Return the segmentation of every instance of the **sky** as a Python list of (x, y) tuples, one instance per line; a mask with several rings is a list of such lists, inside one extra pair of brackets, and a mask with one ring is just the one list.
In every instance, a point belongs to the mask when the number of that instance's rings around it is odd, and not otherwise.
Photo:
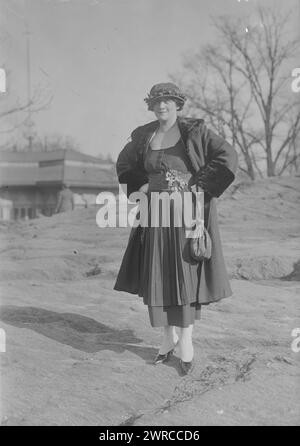
[[(35, 133), (41, 137), (56, 134), (73, 137), (83, 152), (93, 155), (110, 155), (115, 159), (135, 127), (156, 118), (148, 111), (143, 99), (155, 83), (169, 81), (169, 75), (181, 71), (184, 53), (197, 50), (206, 43), (213, 42), (216, 36), (210, 18), (220, 14), (249, 15), (257, 3), (272, 5), (280, 4), (282, 9), (294, 9), (295, 29), (300, 27), (300, 0), (198, 0), (0, 0), (0, 64), (5, 63), (5, 69), (9, 72), (8, 91), (23, 104), (27, 97), (26, 42), (25, 29), (27, 23), (30, 33), (31, 90), (39, 89), (53, 98), (48, 108), (33, 115)], [(21, 113), (10, 118), (12, 126), (25, 116)], [(13, 135), (0, 133), (0, 145)]]

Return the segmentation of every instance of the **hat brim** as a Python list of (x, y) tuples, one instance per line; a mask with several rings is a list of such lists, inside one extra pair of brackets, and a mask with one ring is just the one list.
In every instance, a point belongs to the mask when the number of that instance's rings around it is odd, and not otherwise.
[(152, 110), (152, 108), (155, 103), (156, 102), (162, 99), (171, 99), (178, 103), (180, 103), (181, 107), (182, 108), (185, 102), (185, 99), (179, 96), (175, 95), (167, 94), (163, 94), (165, 95), (159, 95), (154, 97), (146, 98), (143, 100), (147, 103), (149, 111), (150, 110)]

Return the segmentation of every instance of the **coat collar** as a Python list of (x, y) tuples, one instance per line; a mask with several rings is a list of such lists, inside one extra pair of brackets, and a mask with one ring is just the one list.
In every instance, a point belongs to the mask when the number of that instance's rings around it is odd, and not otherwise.
[[(186, 117), (181, 117), (177, 117), (177, 123), (182, 137), (185, 143), (187, 138), (191, 136), (200, 126), (204, 122), (203, 119), (199, 119)], [(143, 126), (138, 129), (140, 136), (143, 140), (143, 144), (140, 145), (141, 149), (147, 145), (153, 133), (159, 126), (159, 121), (155, 120)]]
[[(186, 152), (189, 158), (191, 163), (191, 167), (196, 171), (198, 170), (198, 166), (196, 165), (194, 160), (190, 157), (190, 149), (187, 143), (188, 139), (191, 138), (197, 132), (204, 122), (203, 119), (199, 119), (183, 117), (177, 117), (177, 123), (179, 128)], [(159, 122), (160, 121), (156, 120), (136, 129), (133, 133), (132, 136), (138, 140), (136, 146), (140, 156), (144, 159), (147, 152), (149, 146), (150, 140), (154, 132), (159, 126)]]
[(187, 137), (192, 135), (195, 131), (197, 131), (204, 121), (203, 119), (192, 118), (184, 117), (178, 117), (177, 119), (177, 123), (182, 136), (183, 140), (186, 141)]

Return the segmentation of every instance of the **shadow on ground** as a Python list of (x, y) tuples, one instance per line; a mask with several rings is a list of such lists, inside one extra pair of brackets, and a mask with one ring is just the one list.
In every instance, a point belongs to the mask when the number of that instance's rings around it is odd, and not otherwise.
[(144, 342), (143, 340), (135, 336), (133, 330), (129, 329), (117, 330), (88, 317), (72, 313), (60, 313), (39, 308), (27, 306), (25, 307), (7, 305), (1, 307), (0, 320), (5, 323), (16, 327), (30, 329), (57, 342), (67, 345), (79, 350), (89, 353), (94, 353), (105, 349), (118, 353), (122, 353), (127, 350), (139, 356), (146, 361), (151, 361), (156, 352), (155, 348), (138, 345)]

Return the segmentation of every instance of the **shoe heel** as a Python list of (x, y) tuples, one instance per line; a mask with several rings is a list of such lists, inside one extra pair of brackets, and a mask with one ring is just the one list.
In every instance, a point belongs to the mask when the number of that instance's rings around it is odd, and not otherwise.
[(194, 367), (194, 362), (193, 360), (189, 362), (185, 362), (181, 360), (180, 359), (180, 364), (182, 372), (186, 375), (190, 374), (193, 371)]
[(178, 343), (178, 340), (177, 342), (172, 349), (168, 352), (164, 354), (160, 354), (158, 353), (155, 358), (153, 362), (154, 365), (161, 363), (168, 362), (173, 355), (175, 351), (175, 349)]

